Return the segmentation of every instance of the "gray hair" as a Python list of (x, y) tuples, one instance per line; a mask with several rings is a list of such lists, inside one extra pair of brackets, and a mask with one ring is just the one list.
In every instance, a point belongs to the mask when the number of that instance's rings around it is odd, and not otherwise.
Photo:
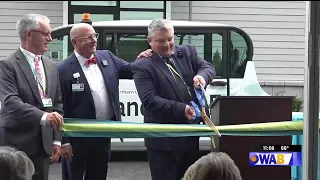
[(22, 42), (25, 38), (25, 35), (26, 31), (33, 30), (34, 30), (40, 27), (39, 23), (43, 20), (47, 21), (49, 24), (50, 22), (49, 18), (43, 15), (37, 14), (27, 14), (23, 16), (17, 23), (16, 29), (17, 29), (20, 39)]
[(230, 156), (225, 153), (221, 152), (217, 152), (217, 153), (212, 152), (197, 160), (195, 163), (188, 168), (182, 180), (213, 180), (211, 179), (220, 180), (242, 180), (240, 171), (234, 162), (230, 157)]
[(25, 153), (21, 151), (19, 151), (14, 148), (9, 147), (5, 146), (6, 147), (0, 147), (0, 175), (1, 179), (8, 180), (31, 180), (34, 173), (35, 173), (35, 169), (33, 163)]
[(152, 38), (154, 34), (155, 31), (162, 30), (174, 29), (174, 28), (171, 22), (169, 21), (171, 20), (161, 19), (157, 19), (153, 20), (149, 25), (148, 28), (148, 37)]

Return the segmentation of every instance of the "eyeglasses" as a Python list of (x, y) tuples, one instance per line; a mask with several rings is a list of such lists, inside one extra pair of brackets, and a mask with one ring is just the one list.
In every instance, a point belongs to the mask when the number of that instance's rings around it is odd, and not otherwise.
[(51, 32), (47, 33), (39, 30), (31, 30), (29, 31), (37, 32), (41, 33), (46, 39), (52, 39)]
[(76, 37), (73, 39), (96, 39), (94, 40), (98, 39), (99, 35), (98, 33), (94, 33), (92, 34), (88, 34), (87, 36), (81, 37)]

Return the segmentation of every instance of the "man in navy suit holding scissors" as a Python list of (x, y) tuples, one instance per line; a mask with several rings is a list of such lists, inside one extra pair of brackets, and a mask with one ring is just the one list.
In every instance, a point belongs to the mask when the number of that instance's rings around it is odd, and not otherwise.
[[(151, 22), (148, 28), (148, 40), (153, 52), (152, 56), (139, 59), (132, 64), (132, 71), (136, 87), (144, 109), (144, 123), (150, 123), (173, 124), (181, 124), (194, 123), (193, 117), (195, 116), (194, 110), (190, 104), (191, 100), (199, 104), (195, 96), (194, 88), (200, 88), (200, 83), (204, 87), (211, 82), (215, 75), (215, 70), (209, 63), (199, 57), (194, 46), (190, 45), (186, 45), (174, 46), (174, 28), (169, 20), (159, 19)], [(199, 147), (199, 137), (184, 137), (164, 138), (146, 138), (145, 141), (152, 178), (152, 180), (180, 180), (189, 166), (195, 162), (197, 158)]]

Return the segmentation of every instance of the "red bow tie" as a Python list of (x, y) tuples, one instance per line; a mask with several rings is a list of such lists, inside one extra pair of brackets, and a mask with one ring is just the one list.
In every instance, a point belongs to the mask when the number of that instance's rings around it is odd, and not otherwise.
[(94, 57), (93, 58), (86, 60), (86, 62), (85, 63), (89, 66), (92, 62), (92, 64), (96, 64), (96, 57)]

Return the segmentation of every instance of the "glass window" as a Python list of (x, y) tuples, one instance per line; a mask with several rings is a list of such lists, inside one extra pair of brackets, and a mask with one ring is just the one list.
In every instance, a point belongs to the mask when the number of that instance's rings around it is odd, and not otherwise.
[[(113, 14), (90, 14), (90, 18), (92, 22), (103, 21), (112, 21), (114, 18)], [(82, 19), (82, 14), (74, 14), (74, 23), (80, 23)]]
[[(216, 70), (218, 76), (222, 76), (222, 36), (219, 34), (210, 34), (210, 37), (212, 37), (212, 44), (205, 44), (205, 38), (209, 34), (175, 34), (175, 45), (187, 44), (191, 44), (195, 46), (199, 56), (212, 64)], [(110, 42), (114, 42), (111, 34), (108, 34), (106, 40), (106, 48), (112, 51), (119, 57), (127, 61), (132, 62), (136, 59), (137, 55), (150, 47), (145, 34), (118, 34), (118, 41), (115, 46)], [(207, 53), (205, 49), (210, 49)]]
[(120, 8), (146, 8), (159, 9), (163, 9), (164, 7), (164, 1), (146, 1), (148, 2), (144, 1), (120, 1)]
[(127, 61), (132, 62), (135, 60), (138, 55), (139, 54), (149, 48), (150, 48), (149, 45), (146, 35), (137, 35), (121, 34), (119, 38), (119, 40), (116, 47), (117, 56)]
[(204, 58), (204, 35), (191, 35), (179, 34), (175, 34), (175, 44), (178, 45), (187, 44), (191, 44), (195, 46), (197, 50), (198, 55), (202, 58)]
[(230, 70), (230, 76), (231, 78), (235, 78), (240, 77), (241, 79), (244, 75), (246, 64), (246, 63), (248, 60), (247, 50), (248, 48), (247, 44), (245, 40), (241, 35), (236, 32), (231, 32), (231, 36), (232, 46), (230, 50), (230, 62), (229, 66)]
[(158, 18), (163, 18), (163, 12), (152, 12), (136, 11), (121, 11), (120, 14), (120, 20), (150, 20)]
[[(219, 34), (213, 33), (215, 34), (205, 34), (185, 35), (175, 35), (175, 44), (180, 44), (178, 45), (185, 44), (191, 44), (195, 46), (197, 50), (198, 55), (202, 58), (211, 63), (214, 67), (216, 71), (217, 76), (222, 76), (222, 36)], [(209, 39), (207, 38), (212, 38), (212, 44), (205, 42), (205, 39)]]
[(66, 35), (62, 37), (61, 37), (58, 39), (53, 39), (48, 45), (48, 51), (43, 54), (48, 57), (53, 61), (57, 63), (58, 63), (68, 57), (72, 52), (68, 52), (66, 51), (68, 48), (68, 43), (69, 37), (70, 36)]
[(212, 37), (212, 63), (216, 71), (217, 76), (222, 76), (223, 69), (222, 66), (222, 36), (219, 34), (213, 34)]
[(82, 6), (116, 6), (116, 2), (118, 1), (71, 1), (71, 5)]

